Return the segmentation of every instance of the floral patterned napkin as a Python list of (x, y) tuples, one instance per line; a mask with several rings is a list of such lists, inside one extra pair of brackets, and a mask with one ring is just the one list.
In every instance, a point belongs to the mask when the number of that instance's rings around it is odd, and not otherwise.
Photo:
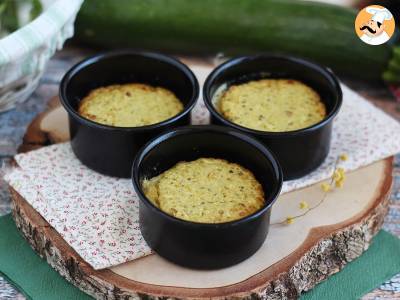
[[(134, 191), (130, 180), (114, 178), (99, 174), (82, 165), (74, 156), (69, 143), (63, 143), (42, 148), (28, 153), (15, 155), (15, 159), (19, 166), (11, 170), (5, 177), (6, 181), (17, 191), (55, 228), (75, 251), (96, 270), (109, 267), (151, 254), (151, 250), (144, 241), (139, 229), (138, 220), (138, 199)], [(300, 179), (284, 182), (283, 193), (307, 186), (330, 177), (334, 169), (335, 161), (340, 154), (347, 153), (348, 159), (340, 164), (347, 172), (400, 152), (400, 124), (389, 116), (343, 85), (344, 101), (342, 108), (335, 121), (330, 154), (322, 166), (312, 173)], [(203, 124), (208, 122), (209, 114), (200, 100), (193, 113), (193, 123)], [(195, 70), (200, 80), (205, 77), (204, 70)]]
[(151, 250), (144, 241), (139, 229), (138, 218), (138, 200), (130, 180), (110, 177), (102, 175), (85, 167), (74, 155), (69, 143), (64, 143), (42, 148), (25, 154), (16, 155), (15, 159), (19, 166), (6, 175), (5, 180), (45, 218), (61, 235), (70, 246), (87, 262), (95, 269), (100, 269), (112, 266), (150, 254)]

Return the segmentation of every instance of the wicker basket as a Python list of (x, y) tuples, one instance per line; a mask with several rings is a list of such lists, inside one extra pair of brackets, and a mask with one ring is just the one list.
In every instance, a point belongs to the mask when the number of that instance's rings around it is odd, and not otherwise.
[(25, 26), (0, 40), (0, 112), (12, 109), (19, 102), (26, 100), (36, 88), (42, 75), (48, 61), (55, 52), (63, 47), (64, 41), (73, 35), (73, 24), (83, 0), (55, 0), (40, 16)]

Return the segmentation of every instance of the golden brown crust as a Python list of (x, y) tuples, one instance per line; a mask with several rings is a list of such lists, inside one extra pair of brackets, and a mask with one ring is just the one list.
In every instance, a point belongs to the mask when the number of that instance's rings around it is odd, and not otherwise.
[(135, 83), (130, 84), (112, 85), (98, 88), (91, 91), (80, 103), (78, 111), (80, 115), (95, 122), (112, 126), (127, 127), (134, 127), (155, 124), (168, 119), (176, 115), (183, 110), (183, 105), (170, 90), (160, 87), (153, 87), (145, 84)]
[(173, 167), (158, 176), (143, 182), (142, 186), (145, 194), (154, 204), (167, 213), (181, 219), (203, 223), (221, 223), (240, 219), (253, 213), (264, 206), (264, 193), (261, 185), (250, 171), (239, 165), (222, 159), (208, 158), (202, 158), (189, 162), (180, 162)]
[(297, 80), (285, 79), (262, 79), (264, 80), (251, 81), (243, 84), (230, 86), (222, 95), (218, 102), (220, 111), (224, 117), (233, 122), (245, 127), (258, 130), (276, 132), (282, 132), (295, 130), (308, 127), (321, 121), (326, 115), (326, 109), (319, 96), (314, 90)]

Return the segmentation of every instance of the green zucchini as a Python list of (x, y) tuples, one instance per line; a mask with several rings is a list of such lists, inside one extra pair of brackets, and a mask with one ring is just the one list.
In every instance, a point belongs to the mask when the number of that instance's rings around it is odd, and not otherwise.
[(85, 0), (76, 22), (76, 38), (89, 45), (111, 48), (134, 48), (163, 51), (182, 54), (215, 53), (221, 52), (227, 55), (247, 54), (261, 52), (284, 53), (310, 59), (330, 67), (339, 74), (349, 75), (362, 79), (381, 80), (384, 72), (391, 72), (386, 77), (393, 81), (400, 80), (400, 71), (387, 69), (389, 62), (393, 55), (393, 42), (378, 46), (371, 46), (363, 43), (357, 36), (354, 29), (356, 10), (337, 6), (314, 2), (293, 0), (125, 0)]

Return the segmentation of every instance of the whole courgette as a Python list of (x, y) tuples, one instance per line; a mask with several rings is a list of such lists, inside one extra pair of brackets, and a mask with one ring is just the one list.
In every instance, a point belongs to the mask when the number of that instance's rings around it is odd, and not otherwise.
[(330, 67), (339, 73), (365, 79), (380, 80), (385, 70), (387, 79), (395, 81), (400, 78), (399, 72), (394, 69), (387, 73), (389, 62), (393, 55), (393, 43), (377, 46), (371, 46), (363, 43), (357, 36), (354, 29), (356, 10), (322, 3), (294, 0), (123, 0), (86, 0), (78, 16), (76, 24), (76, 35), (79, 40), (91, 45), (112, 48), (122, 47), (126, 48), (130, 47), (149, 50), (159, 50), (180, 53), (213, 53), (222, 52), (227, 55), (246, 54), (258, 52), (276, 52), (299, 56), (313, 60)]

